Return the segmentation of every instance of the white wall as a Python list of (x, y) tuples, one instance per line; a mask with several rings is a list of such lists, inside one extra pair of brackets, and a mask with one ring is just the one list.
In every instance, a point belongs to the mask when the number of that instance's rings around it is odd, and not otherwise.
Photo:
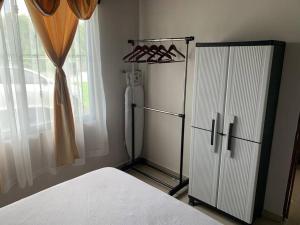
[(138, 37), (138, 0), (102, 0), (100, 6), (100, 28), (102, 68), (104, 87), (106, 96), (108, 129), (110, 145), (110, 155), (103, 160), (108, 160), (117, 163), (123, 163), (128, 160), (128, 156), (125, 150), (124, 141), (124, 94), (126, 86), (126, 80), (124, 76), (121, 72), (125, 69), (129, 69), (131, 65), (124, 64), (122, 58), (128, 51), (128, 39), (133, 39)]
[(8, 204), (56, 184), (80, 175), (105, 166), (116, 166), (128, 161), (128, 156), (124, 148), (124, 94), (126, 83), (121, 71), (127, 67), (122, 61), (122, 56), (128, 51), (127, 39), (138, 37), (138, 0), (102, 0), (99, 8), (100, 22), (101, 49), (104, 86), (106, 95), (107, 107), (107, 119), (110, 150), (109, 154), (104, 157), (88, 159), (86, 165), (82, 166), (70, 166), (61, 169), (59, 173), (55, 176), (46, 174), (34, 180), (34, 186), (23, 189), (15, 187), (6, 194), (0, 194), (0, 207)]
[[(228, 0), (140, 0), (140, 38), (147, 38), (172, 37), (191, 35), (195, 36), (197, 42), (237, 41), (250, 40), (276, 39), (288, 42), (286, 54), (274, 137), (265, 203), (265, 209), (278, 215), (282, 215), (283, 204), (293, 144), (300, 104), (298, 100), (300, 96), (300, 65), (298, 61), (300, 54), (300, 0), (254, 0), (250, 1)], [(146, 113), (146, 122), (144, 154), (149, 160), (173, 170), (178, 170), (180, 131), (180, 124), (177, 120), (151, 113)], [(151, 106), (178, 112), (182, 109), (182, 100), (181, 96), (183, 77), (183, 65), (174, 65), (147, 66), (146, 91), (146, 103)], [(188, 174), (189, 148), (192, 86), (193, 80), (194, 48), (190, 54), (188, 82), (187, 123), (186, 127), (185, 158), (185, 174)]]

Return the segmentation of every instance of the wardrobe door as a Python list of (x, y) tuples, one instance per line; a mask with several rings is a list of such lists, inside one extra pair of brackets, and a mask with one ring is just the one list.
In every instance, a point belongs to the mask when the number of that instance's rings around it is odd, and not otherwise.
[(227, 73), (228, 65), (229, 47), (197, 47), (196, 50), (196, 60), (194, 80), (193, 106), (192, 121), (192, 126), (206, 130), (212, 130), (213, 120), (216, 122), (219, 121), (216, 127), (217, 131), (222, 133), (223, 120), (223, 116), (225, 97)]
[(219, 175), (219, 167), (221, 139), (220, 135), (217, 136), (216, 140), (218, 148), (214, 151), (211, 151), (211, 132), (202, 130), (200, 129), (192, 128), (191, 156), (190, 163), (190, 176), (189, 191), (189, 195), (195, 198), (213, 206), (216, 206), (217, 194), (218, 183)]
[(258, 170), (259, 164), (260, 148), (260, 144), (255, 143), (235, 138), (231, 139), (230, 147), (228, 147), (228, 139), (224, 135), (222, 143), (222, 149), (220, 169), (218, 196), (217, 208), (227, 213), (248, 223), (252, 223), (254, 205)]
[(235, 119), (234, 127), (232, 135), (235, 137), (260, 143), (261, 143), (266, 105), (272, 60), (273, 50), (273, 46), (244, 46), (240, 47), (230, 47), (228, 73), (227, 86), (224, 124), (226, 124), (234, 115)]

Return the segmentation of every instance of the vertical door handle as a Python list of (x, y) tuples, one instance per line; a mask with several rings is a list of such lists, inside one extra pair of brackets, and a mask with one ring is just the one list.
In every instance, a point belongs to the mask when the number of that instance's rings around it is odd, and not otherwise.
[(212, 119), (212, 123), (211, 134), (211, 146), (215, 145), (214, 144), (214, 138), (215, 124), (215, 119)]
[(228, 134), (227, 149), (229, 151), (231, 151), (231, 147), (232, 135), (232, 131), (234, 123), (229, 123), (229, 130)]
[(211, 149), (214, 153), (216, 150), (216, 145), (217, 137), (218, 125), (218, 121), (219, 113), (214, 113), (216, 114), (213, 114), (212, 124), (211, 133)]
[(228, 151), (232, 151), (232, 137), (233, 129), (235, 121), (235, 116), (231, 116), (229, 120), (228, 126), (227, 141), (227, 149)]

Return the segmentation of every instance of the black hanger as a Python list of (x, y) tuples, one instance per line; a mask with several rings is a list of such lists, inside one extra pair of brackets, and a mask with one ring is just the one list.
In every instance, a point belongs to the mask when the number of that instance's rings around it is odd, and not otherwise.
[(169, 49), (168, 51), (169, 53), (173, 50), (177, 53), (184, 58), (185, 58), (185, 55), (178, 50), (174, 44), (172, 44)]
[(160, 57), (164, 57), (163, 56), (167, 57), (171, 60), (172, 60), (172, 56), (170, 55), (175, 55), (176, 57), (176, 55), (172, 53), (170, 54), (166, 52), (168, 52), (164, 46), (163, 45), (159, 45), (161, 46), (157, 46), (159, 47), (155, 49), (157, 50), (147, 59), (147, 62), (152, 63), (156, 63), (160, 61), (158, 60), (153, 60), (153, 59), (156, 55), (160, 55)]
[(150, 55), (155, 54), (153, 53), (160, 55), (161, 56), (165, 53), (162, 53), (157, 45), (151, 45), (149, 50), (152, 54)]
[(156, 45), (152, 45), (146, 50), (145, 48), (145, 51), (136, 57), (136, 62), (140, 63), (147, 62), (147, 60), (138, 60), (140, 59), (146, 55), (152, 56), (152, 54), (157, 54), (161, 56), (163, 55), (163, 53), (157, 52), (158, 47)]
[[(172, 44), (169, 48), (167, 52), (164, 54), (171, 54), (177, 56), (171, 52), (173, 51), (177, 52), (176, 53), (184, 58), (185, 58), (185, 55), (178, 50), (174, 44)], [(170, 62), (169, 58), (168, 60), (163, 60), (162, 62), (162, 59), (167, 55), (164, 55), (162, 56), (157, 60), (162, 63), (165, 62)]]
[[(148, 48), (145, 48), (143, 52), (144, 53), (142, 53), (137, 56), (136, 57), (136, 62), (141, 63), (150, 61), (149, 60), (149, 58), (151, 59), (152, 58), (157, 55), (161, 56), (165, 54), (167, 51), (163, 45), (162, 47), (162, 45), (158, 47), (157, 45), (152, 45)], [(146, 55), (150, 55), (150, 56), (147, 60), (138, 60), (140, 59)], [(168, 54), (167, 57), (171, 58)], [(161, 51), (165, 50), (164, 51), (164, 52)]]
[[(140, 55), (146, 53), (144, 54), (148, 54), (149, 50), (149, 47), (146, 45), (145, 45), (141, 47), (140, 51), (138, 51), (134, 54), (128, 59), (128, 62), (138, 62), (138, 59), (141, 58)], [(140, 60), (139, 62), (141, 62)]]
[(138, 45), (138, 46), (135, 47), (134, 50), (125, 56), (124, 55), (123, 60), (125, 60), (129, 57), (137, 53), (138, 51), (139, 53), (142, 49), (142, 47)]
[(169, 56), (171, 55), (175, 57), (176, 57), (176, 54), (173, 53), (168, 50), (162, 45), (160, 45), (160, 51), (163, 51), (164, 52), (164, 56), (168, 57), (168, 58), (172, 59), (173, 58)]

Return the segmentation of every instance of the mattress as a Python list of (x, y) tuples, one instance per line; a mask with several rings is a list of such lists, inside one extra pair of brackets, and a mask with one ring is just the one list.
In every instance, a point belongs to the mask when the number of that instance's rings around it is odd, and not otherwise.
[(55, 186), (9, 205), (0, 209), (0, 224), (3, 225), (103, 225), (206, 225), (220, 225), (215, 220), (159, 190), (119, 170), (112, 168), (103, 168), (68, 181)]

